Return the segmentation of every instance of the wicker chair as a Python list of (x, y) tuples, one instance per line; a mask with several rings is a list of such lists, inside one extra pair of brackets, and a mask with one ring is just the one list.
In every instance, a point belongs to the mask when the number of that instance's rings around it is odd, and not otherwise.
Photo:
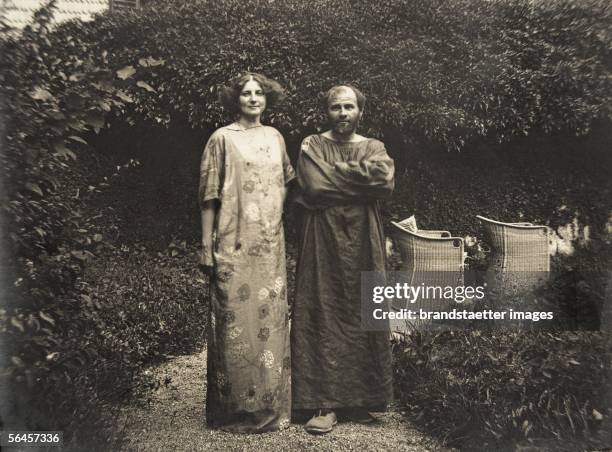
[[(448, 231), (432, 231), (420, 230), (416, 233), (410, 231), (397, 222), (390, 222), (393, 226), (393, 236), (400, 253), (402, 262), (401, 269), (402, 273), (406, 272), (408, 280), (406, 282), (412, 286), (447, 287), (455, 287), (463, 284), (464, 240), (459, 237), (452, 237)], [(393, 309), (409, 309), (415, 311), (441, 311), (448, 310), (452, 302), (442, 298), (432, 298), (411, 303), (403, 301), (399, 304), (393, 303)], [(405, 333), (410, 329), (431, 329), (436, 327), (435, 322), (420, 320), (409, 321), (401, 320), (390, 320), (391, 331)]]
[(476, 216), (484, 226), (487, 241), (491, 247), (491, 256), (489, 272), (495, 274), (497, 285), (501, 284), (504, 291), (516, 293), (532, 289), (539, 284), (546, 278), (550, 270), (550, 260), (548, 244), (548, 227), (534, 225), (530, 223), (505, 223), (489, 219), (482, 216)]

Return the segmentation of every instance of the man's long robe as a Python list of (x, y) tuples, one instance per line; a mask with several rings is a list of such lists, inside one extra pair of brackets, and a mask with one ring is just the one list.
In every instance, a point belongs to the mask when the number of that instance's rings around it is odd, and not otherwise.
[(294, 410), (326, 408), (330, 409), (360, 407), (373, 411), (384, 409), (392, 397), (391, 355), (388, 332), (364, 331), (361, 326), (360, 281), (362, 271), (385, 271), (385, 242), (378, 200), (389, 197), (394, 187), (394, 166), (381, 141), (373, 139), (352, 143), (340, 143), (319, 135), (311, 135), (302, 144), (297, 169), (299, 187), (296, 199), (302, 214), (291, 336), (292, 370), (292, 401)]

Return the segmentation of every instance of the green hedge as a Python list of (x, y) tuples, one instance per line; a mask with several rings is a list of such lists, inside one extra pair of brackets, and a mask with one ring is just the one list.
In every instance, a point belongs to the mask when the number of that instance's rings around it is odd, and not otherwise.
[(605, 232), (612, 206), (612, 181), (609, 176), (609, 169), (612, 164), (612, 155), (609, 151), (612, 130), (607, 122), (594, 125), (593, 132), (585, 137), (574, 137), (567, 133), (560, 133), (556, 136), (535, 135), (518, 139), (501, 145), (485, 140), (474, 142), (460, 153), (449, 153), (434, 149), (410, 146), (404, 155), (405, 165), (397, 165), (396, 191), (386, 207), (387, 216), (403, 219), (414, 214), (420, 227), (424, 229), (437, 229), (448, 230), (460, 236), (484, 237), (484, 231), (475, 215), (480, 215), (506, 222), (525, 221), (547, 225), (554, 230), (575, 220), (582, 226), (588, 225), (594, 242)]
[[(500, 140), (541, 130), (548, 132), (568, 129), (578, 134), (588, 134), (594, 119), (612, 118), (611, 99), (612, 37), (608, 29), (612, 14), (605, 0), (534, 2), (523, 0), (470, 1), (466, 0), (441, 1), (395, 0), (378, 4), (363, 0), (348, 3), (335, 0), (300, 1), (290, 0), (272, 2), (233, 0), (217, 1), (159, 2), (137, 14), (102, 17), (91, 25), (68, 25), (58, 32), (53, 43), (64, 50), (99, 54), (106, 49), (110, 63), (142, 69), (151, 57), (165, 62), (146, 74), (135, 74), (156, 91), (134, 87), (136, 111), (157, 122), (167, 123), (178, 115), (187, 115), (190, 123), (197, 127), (222, 124), (225, 120), (216, 99), (217, 89), (231, 77), (247, 69), (264, 72), (287, 86), (289, 101), (268, 119), (288, 134), (300, 136), (321, 126), (323, 119), (318, 102), (318, 95), (334, 84), (346, 81), (357, 83), (370, 98), (364, 124), (369, 133), (377, 135), (399, 134), (403, 139), (439, 143), (449, 148), (459, 148), (472, 136), (493, 136)], [(64, 48), (68, 36), (78, 43), (74, 48)]]
[(456, 331), (452, 332), (413, 334), (394, 346), (394, 365), (396, 390), (402, 408), (414, 423), (429, 432), (445, 439), (448, 444), (468, 450), (514, 449), (511, 445), (522, 442), (543, 446), (554, 444), (550, 450), (571, 450), (596, 449), (607, 446), (608, 424), (612, 342), (609, 334), (578, 332), (504, 332)]
[[(105, 404), (111, 399), (125, 396), (141, 384), (135, 376), (144, 364), (164, 354), (190, 350), (203, 344), (206, 305), (204, 299), (205, 289), (197, 282), (193, 256), (180, 252), (182, 260), (171, 259), (174, 269), (166, 271), (144, 256), (142, 264), (113, 262), (120, 256), (112, 254), (113, 240), (112, 218), (107, 215), (100, 216), (90, 205), (96, 194), (108, 188), (117, 170), (87, 147), (105, 124), (105, 115), (112, 111), (119, 112), (132, 101), (125, 88), (138, 82), (115, 71), (103, 52), (92, 56), (75, 38), (68, 38), (57, 47), (49, 26), (52, 6), (38, 11), (33, 25), (19, 35), (2, 35), (1, 89), (3, 128), (1, 156), (2, 166), (2, 273), (3, 305), (0, 311), (0, 339), (2, 343), (0, 386), (2, 390), (1, 416), (4, 427), (32, 430), (64, 430), (66, 441), (98, 440), (99, 419), (109, 414)], [(96, 267), (105, 264), (136, 274), (142, 270), (149, 272), (140, 278), (151, 290), (144, 294), (142, 287), (135, 286), (133, 296), (144, 301), (134, 306), (117, 277), (118, 288), (102, 284), (93, 288), (87, 278)], [(160, 327), (160, 316), (166, 328)]]

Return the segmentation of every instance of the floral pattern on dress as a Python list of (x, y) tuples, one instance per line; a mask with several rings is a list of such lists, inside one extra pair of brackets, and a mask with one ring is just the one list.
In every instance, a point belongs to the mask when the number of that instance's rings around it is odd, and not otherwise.
[(264, 350), (261, 354), (259, 359), (261, 363), (262, 363), (264, 367), (269, 369), (273, 367), (274, 363), (274, 357), (273, 353), (269, 350)]
[(258, 336), (259, 339), (265, 342), (266, 341), (267, 341), (270, 335), (270, 331), (269, 328), (265, 327), (260, 329)]
[(247, 353), (251, 348), (249, 343), (242, 341), (240, 342), (236, 342), (230, 343), (227, 351), (228, 355), (232, 360), (236, 361), (246, 356)]
[(233, 340), (239, 337), (242, 333), (242, 329), (238, 327), (232, 327), (227, 330), (229, 339)]
[(234, 266), (231, 264), (226, 264), (222, 266), (220, 264), (219, 267), (216, 273), (216, 277), (219, 281), (224, 282), (228, 282), (232, 276), (234, 272)]
[(247, 206), (246, 211), (246, 215), (249, 220), (255, 222), (259, 221), (260, 217), (260, 210), (259, 208), (256, 204), (252, 203)]
[(221, 395), (226, 397), (230, 395), (231, 393), (231, 384), (229, 380), (223, 373), (219, 373), (217, 376), (216, 383), (217, 385), (220, 389)]
[(218, 321), (221, 324), (227, 325), (232, 323), (234, 322), (236, 318), (235, 313), (234, 311), (228, 311), (230, 310), (227, 311), (219, 312)]
[(258, 257), (262, 255), (262, 250), (263, 252), (262, 246), (258, 244), (255, 245), (250, 247), (249, 250), (248, 254), (251, 256), (253, 256)]
[(268, 407), (272, 407), (273, 403), (275, 399), (274, 394), (271, 392), (267, 392), (263, 394), (262, 398), (262, 402)]
[[(291, 411), (290, 370), (284, 365), (290, 354), (289, 339), (284, 234), (282, 226), (282, 215), (286, 184), (295, 176), (287, 155), (282, 137), (274, 128), (264, 126), (245, 130), (236, 124), (218, 130), (211, 137), (203, 154), (199, 195), (201, 204), (210, 199), (220, 200), (215, 220), (216, 239), (213, 254), (216, 278), (212, 293), (208, 346), (207, 424), (227, 430), (259, 432), (286, 428)], [(266, 421), (244, 426), (244, 412), (253, 414), (253, 419), (263, 416)]]
[(284, 284), (283, 280), (281, 277), (277, 277), (275, 280), (274, 284), (274, 288), (276, 292), (281, 292), (282, 288), (283, 290)]
[(259, 319), (264, 319), (268, 316), (269, 312), (270, 312), (269, 307), (267, 304), (264, 304), (260, 306), (258, 311)]
[(269, 295), (270, 293), (267, 288), (263, 287), (264, 288), (261, 288), (258, 294), (258, 299), (259, 301), (263, 301), (269, 298)]
[(252, 193), (255, 189), (255, 182), (251, 180), (247, 181), (246, 181), (243, 186), (243, 190), (247, 193)]
[(246, 302), (250, 297), (250, 289), (249, 285), (245, 283), (246, 284), (241, 285), (239, 289), (238, 290), (238, 294), (240, 301)]

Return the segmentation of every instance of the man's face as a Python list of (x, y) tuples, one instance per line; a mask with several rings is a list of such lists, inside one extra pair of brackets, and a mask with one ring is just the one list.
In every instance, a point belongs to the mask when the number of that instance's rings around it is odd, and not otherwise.
[(356, 131), (361, 115), (361, 111), (359, 110), (356, 95), (352, 89), (347, 88), (335, 92), (328, 100), (328, 117), (332, 130), (339, 135), (344, 136), (348, 136)]

